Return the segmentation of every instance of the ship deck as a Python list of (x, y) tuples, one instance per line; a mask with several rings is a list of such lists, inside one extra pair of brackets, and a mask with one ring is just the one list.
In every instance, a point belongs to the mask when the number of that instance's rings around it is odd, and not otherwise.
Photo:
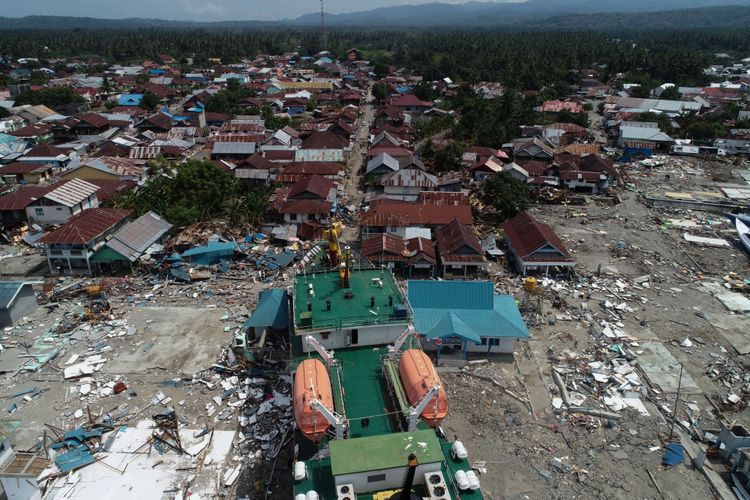
[[(335, 352), (335, 358), (339, 364), (332, 369), (333, 393), (339, 392), (335, 373), (340, 373), (341, 387), (341, 398), (337, 401), (338, 395), (334, 394), (338, 412), (342, 403), (350, 424), (349, 439), (391, 434), (399, 431), (397, 423), (402, 414), (397, 401), (392, 401), (388, 394), (387, 384), (383, 376), (381, 358), (387, 354), (387, 348), (385, 346), (344, 349)], [(317, 447), (303, 436), (297, 432), (297, 442), (299, 446), (299, 458), (307, 464), (308, 477), (303, 481), (294, 483), (294, 494), (305, 493), (314, 489), (323, 499), (336, 498), (334, 480), (332, 474), (331, 459), (328, 455), (328, 440), (324, 439)], [(442, 469), (446, 480), (452, 484), (456, 470), (471, 470), (471, 460), (454, 460), (450, 453), (452, 443), (439, 437), (439, 442), (444, 458)], [(475, 500), (483, 498), (480, 491), (465, 491), (460, 494), (460, 499)], [(381, 497), (374, 493), (362, 494), (358, 493), (357, 498), (363, 500), (377, 500)], [(293, 363), (294, 367), (309, 356), (301, 355), (295, 358)], [(420, 422), (417, 429), (430, 429), (427, 425)], [(420, 487), (414, 487), (418, 494), (427, 495)], [(454, 490), (451, 498), (459, 498)], [(411, 347), (409, 340), (403, 349)], [(318, 357), (314, 353), (311, 357)]]

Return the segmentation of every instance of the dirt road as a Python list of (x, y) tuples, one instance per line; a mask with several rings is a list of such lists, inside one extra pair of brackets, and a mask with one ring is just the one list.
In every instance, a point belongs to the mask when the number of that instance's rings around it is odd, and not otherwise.
[[(361, 108), (361, 112), (358, 124), (358, 128), (349, 160), (347, 166), (347, 175), (344, 183), (345, 195), (347, 199), (347, 205), (353, 205), (360, 209), (365, 196), (361, 181), (366, 163), (366, 153), (368, 148), (370, 128), (374, 119), (374, 109), (372, 103), (372, 98), (371, 87), (369, 87), (367, 95), (365, 99), (366, 104)], [(354, 241), (358, 239), (358, 228), (354, 227), (347, 227), (342, 236), (342, 241)]]

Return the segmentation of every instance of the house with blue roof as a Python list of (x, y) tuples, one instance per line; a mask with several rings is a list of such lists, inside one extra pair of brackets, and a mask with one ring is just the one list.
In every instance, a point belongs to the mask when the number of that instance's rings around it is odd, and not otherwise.
[(492, 281), (449, 281), (409, 280), (408, 285), (408, 299), (413, 311), (413, 324), (422, 341), (423, 349), (436, 353), (438, 364), (464, 364), (470, 353), (485, 354), (509, 354), (514, 352), (517, 341), (529, 339), (529, 333), (513, 296), (495, 294)]
[(287, 336), (289, 329), (289, 295), (286, 289), (272, 288), (260, 291), (257, 307), (250, 317), (235, 336), (234, 351), (248, 360), (256, 360), (274, 346), (266, 342), (271, 334)]
[(143, 94), (121, 94), (118, 101), (118, 106), (140, 106), (143, 98)]
[(181, 259), (196, 265), (210, 265), (217, 264), (224, 260), (230, 261), (234, 260), (235, 255), (235, 251), (239, 250), (238, 245), (234, 242), (209, 241), (206, 245), (195, 247), (186, 251), (181, 254)]

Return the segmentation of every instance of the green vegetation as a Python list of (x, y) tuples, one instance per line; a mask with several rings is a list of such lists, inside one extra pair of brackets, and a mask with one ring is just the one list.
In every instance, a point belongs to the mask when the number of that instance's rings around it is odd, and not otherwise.
[(492, 177), (485, 182), (482, 193), (482, 201), (499, 212), (505, 218), (510, 218), (526, 210), (529, 205), (529, 187), (527, 183), (517, 179), (506, 172), (502, 172), (497, 175)]
[(146, 91), (143, 95), (141, 102), (141, 108), (147, 110), (152, 111), (156, 109), (160, 104), (161, 100), (157, 95), (150, 91)]
[[(661, 83), (666, 81), (681, 85), (705, 84), (706, 78), (702, 71), (713, 59), (713, 52), (743, 52), (750, 44), (750, 30), (737, 29), (713, 30), (666, 30), (627, 34), (616, 37), (610, 34), (589, 32), (590, 26), (569, 32), (517, 32), (475, 29), (391, 30), (357, 29), (334, 29), (327, 34), (327, 48), (334, 53), (343, 53), (354, 45), (366, 53), (374, 53), (373, 64), (381, 75), (391, 66), (410, 68), (429, 81), (450, 77), (455, 81), (498, 81), (511, 88), (540, 90), (561, 82), (570, 82), (570, 69), (582, 67), (599, 67), (605, 80), (619, 73)], [(320, 51), (320, 37), (316, 30), (281, 27), (273, 30), (227, 31), (146, 29), (136, 30), (113, 29), (83, 30), (72, 36), (65, 30), (0, 30), (0, 53), (16, 57), (39, 57), (42, 65), (50, 57), (77, 57), (83, 54), (96, 54), (110, 63), (130, 63), (168, 52), (178, 58), (193, 57), (196, 65), (206, 65), (208, 57), (219, 57), (226, 64), (263, 54), (297, 50), (306, 55)], [(558, 95), (562, 87), (549, 91)]]
[(68, 104), (79, 103), (85, 103), (84, 98), (74, 93), (71, 88), (58, 86), (45, 88), (38, 90), (29, 90), (24, 92), (17, 96), (15, 100), (15, 105), (43, 105), (54, 108)]
[(227, 87), (215, 94), (206, 101), (206, 112), (214, 112), (228, 114), (242, 114), (246, 111), (244, 107), (240, 106), (240, 102), (244, 99), (255, 95), (255, 92), (244, 87), (239, 80), (232, 78), (227, 81)]
[(269, 190), (265, 189), (244, 193), (240, 185), (228, 174), (210, 162), (190, 160), (183, 164), (177, 165), (172, 172), (168, 163), (162, 160), (149, 163), (154, 179), (136, 192), (131, 191), (119, 197), (114, 206), (133, 209), (139, 216), (153, 209), (176, 226), (182, 226), (213, 218), (220, 214), (227, 214), (233, 225), (251, 224), (256, 225), (262, 221), (268, 208)]

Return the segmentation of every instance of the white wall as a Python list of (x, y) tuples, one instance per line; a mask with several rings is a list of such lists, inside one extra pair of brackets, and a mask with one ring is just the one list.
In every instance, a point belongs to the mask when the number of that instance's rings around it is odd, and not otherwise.
[[(393, 468), (338, 476), (334, 477), (336, 486), (348, 484), (353, 484), (355, 494), (360, 494), (368, 492), (399, 488), (403, 486), (407, 467), (405, 463), (404, 467)], [(441, 471), (440, 462), (418, 464), (415, 476), (414, 484), (424, 484), (424, 475), (428, 473)], [(378, 475), (376, 474), (385, 474), (386, 478), (382, 481), (372, 482), (367, 481), (368, 476)]]
[[(329, 332), (328, 339), (324, 340), (320, 332), (308, 333), (312, 336), (327, 349), (338, 349), (350, 347), (378, 345), (382, 345), (394, 342), (403, 332), (408, 323), (382, 325), (367, 326), (357, 328), (358, 332), (358, 344), (351, 344), (351, 329), (337, 330), (333, 330)], [(303, 342), (303, 348), (304, 352), (311, 352), (313, 349)], [(303, 331), (302, 336), (309, 334)]]

